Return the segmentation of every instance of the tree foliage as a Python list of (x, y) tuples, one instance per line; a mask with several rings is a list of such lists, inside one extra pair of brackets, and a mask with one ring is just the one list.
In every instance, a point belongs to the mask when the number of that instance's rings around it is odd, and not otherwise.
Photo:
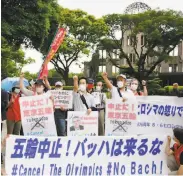
[[(183, 18), (181, 14), (177, 12), (171, 10), (165, 11), (148, 11), (144, 13), (131, 15), (125, 14), (113, 14), (104, 16), (104, 19), (109, 28), (108, 37), (101, 42), (102, 46), (106, 48), (111, 58), (111, 62), (122, 70), (130, 75), (135, 77), (140, 80), (146, 79), (151, 75), (154, 70), (162, 61), (166, 61), (172, 59), (169, 54), (179, 43), (183, 38)], [(111, 54), (115, 48), (120, 50), (119, 56), (120, 60), (124, 59), (128, 62), (128, 67), (126, 68), (122, 65), (114, 61)], [(126, 50), (135, 54), (135, 61), (133, 64), (132, 60)], [(123, 45), (126, 45), (127, 37), (128, 35), (130, 38), (130, 46), (125, 46), (125, 48), (130, 47), (125, 50)], [(139, 43), (140, 39), (138, 38), (141, 34), (144, 36), (144, 42), (141, 46)], [(153, 58), (151, 63), (147, 65), (148, 61), (148, 57)], [(120, 38), (116, 37), (116, 34), (120, 35)]]
[[(68, 77), (71, 64), (79, 64), (81, 56), (88, 55), (93, 46), (98, 42), (101, 36), (105, 35), (107, 31), (107, 27), (102, 19), (97, 19), (93, 16), (87, 14), (87, 13), (80, 10), (75, 10), (63, 9), (59, 12), (61, 17), (59, 22), (62, 26), (66, 26), (67, 32), (63, 43), (60, 47), (59, 50), (52, 61), (51, 61), (53, 64), (58, 73), (63, 77), (67, 85), (68, 81)], [(48, 37), (45, 41), (45, 43), (50, 44), (57, 26), (53, 25), (52, 31), (50, 31), (50, 36), (52, 37)], [(48, 46), (44, 48), (49, 48)], [(42, 52), (46, 53), (45, 51)]]
[(2, 0), (2, 7), (1, 11), (2, 13), (2, 17), (1, 21), (2, 23), (2, 36), (6, 39), (9, 44), (14, 45), (18, 47), (22, 44), (25, 44), (26, 46), (33, 47), (37, 49), (39, 49), (41, 46), (45, 37), (46, 35), (47, 37), (50, 27), (50, 18), (52, 18), (55, 13), (55, 10), (58, 6), (55, 0), (15, 0)]
[(1, 77), (3, 78), (8, 77), (19, 76), (20, 73), (24, 65), (32, 63), (34, 62), (34, 59), (30, 58), (29, 58), (25, 60), (24, 58), (25, 54), (24, 53), (21, 49), (17, 49), (17, 48), (10, 45), (8, 43), (4, 37), (2, 37), (1, 40)]

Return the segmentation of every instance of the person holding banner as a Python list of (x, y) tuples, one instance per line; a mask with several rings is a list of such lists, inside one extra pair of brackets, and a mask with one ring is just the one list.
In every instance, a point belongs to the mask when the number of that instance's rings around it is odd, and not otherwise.
[(92, 94), (95, 98), (96, 102), (95, 100), (96, 109), (97, 109), (99, 113), (98, 126), (99, 136), (104, 136), (104, 125), (105, 109), (105, 104), (107, 97), (106, 99), (106, 95), (107, 94), (103, 93), (102, 94), (103, 84), (102, 82), (97, 82), (96, 87), (96, 92), (93, 92)]
[(173, 131), (174, 135), (174, 140), (176, 143), (172, 146), (174, 147), (170, 148), (171, 141), (171, 137), (169, 135), (168, 138), (166, 148), (166, 153), (169, 157), (168, 156), (167, 164), (171, 172), (169, 175), (183, 175), (183, 129), (179, 128), (175, 128)]
[[(67, 117), (67, 109), (66, 109), (62, 106), (59, 107), (61, 108), (55, 108), (54, 116), (55, 118), (55, 122), (57, 130), (58, 137), (59, 136), (65, 136), (66, 127), (66, 123), (65, 120)], [(55, 83), (55, 90), (63, 90), (63, 83), (59, 81)]]
[(129, 99), (131, 99), (135, 97), (132, 91), (128, 89), (126, 89), (126, 76), (122, 74), (121, 74), (117, 76), (117, 85), (118, 87), (113, 86), (108, 78), (107, 73), (102, 73), (102, 76), (107, 86), (111, 91), (112, 97), (112, 99), (119, 100), (123, 100), (121, 101), (125, 102)]
[(148, 93), (146, 85), (146, 81), (143, 80), (142, 83), (143, 88), (143, 92), (139, 91), (137, 91), (139, 86), (139, 83), (137, 79), (133, 78), (130, 82), (130, 88), (136, 97), (137, 96), (148, 96)]
[[(96, 111), (94, 97), (90, 94), (87, 92), (87, 79), (83, 77), (81, 78), (80, 79), (78, 83), (78, 77), (76, 76), (73, 77), (74, 83), (73, 100), (74, 111), (87, 111), (88, 115), (89, 114), (94, 110)], [(79, 82), (79, 86), (78, 84)]]

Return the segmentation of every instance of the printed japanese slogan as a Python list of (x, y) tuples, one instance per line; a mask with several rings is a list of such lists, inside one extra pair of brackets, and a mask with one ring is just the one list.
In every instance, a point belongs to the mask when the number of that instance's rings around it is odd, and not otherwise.
[(129, 101), (126, 103), (125, 103), (118, 101), (111, 100), (107, 100), (106, 103), (106, 113), (105, 124), (106, 126), (105, 131), (105, 135), (108, 136), (112, 136), (110, 135), (117, 136), (122, 136), (132, 134), (134, 134), (136, 131), (137, 124), (136, 126), (137, 120), (137, 116), (136, 112), (137, 106), (137, 102), (132, 101), (134, 102)]
[(98, 112), (93, 111), (93, 112), (89, 113), (91, 114), (89, 116), (86, 112), (76, 111), (69, 111), (67, 121), (68, 121), (67, 126), (67, 135), (70, 136), (98, 136)]
[(59, 90), (52, 90), (50, 91), (52, 95), (54, 98), (54, 102), (55, 108), (60, 108), (61, 106), (65, 108), (66, 109), (72, 109), (73, 103), (73, 91)]
[(176, 127), (181, 128), (183, 128), (183, 98), (179, 98), (175, 97), (174, 98), (170, 97), (170, 99), (163, 99), (165, 98), (159, 96), (156, 101), (153, 97), (149, 96), (151, 97), (137, 97), (138, 102), (137, 117), (137, 123), (138, 133), (141, 134), (152, 134), (156, 133), (160, 134), (160, 133), (164, 134), (168, 134), (172, 135), (172, 129)]
[(27, 97), (21, 97), (20, 100), (20, 106), (21, 112), (22, 124), (25, 137), (26, 136), (57, 136), (56, 128), (54, 119), (53, 104), (49, 97), (49, 93), (44, 95)]
[(168, 173), (167, 163), (165, 153), (166, 136), (149, 136), (145, 135), (143, 136), (113, 137), (70, 137), (66, 138), (50, 137), (46, 138), (42, 137), (35, 137), (11, 136), (7, 139), (6, 160), (6, 173), (13, 176), (20, 175), (47, 175), (51, 176), (60, 175), (75, 176), (88, 175), (86, 176), (101, 175), (115, 176), (122, 175), (164, 175)]
[(159, 96), (155, 100), (153, 96), (147, 97), (137, 97), (137, 101), (138, 105), (135, 111), (134, 106), (135, 108), (135, 104), (131, 104), (119, 102), (113, 102), (110, 100), (107, 101), (106, 106), (106, 136), (113, 135), (124, 135), (147, 134), (167, 134), (172, 135), (173, 131), (171, 130), (176, 127), (183, 128), (183, 99), (175, 97), (169, 100)]

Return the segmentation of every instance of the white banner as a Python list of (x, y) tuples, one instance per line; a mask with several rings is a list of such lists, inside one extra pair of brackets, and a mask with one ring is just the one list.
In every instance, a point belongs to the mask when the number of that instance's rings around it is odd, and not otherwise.
[[(166, 134), (172, 135), (173, 133), (172, 129), (176, 127), (183, 128), (183, 98), (171, 97), (170, 99), (159, 96), (153, 97), (154, 96), (141, 97), (137, 97), (138, 104), (137, 108), (135, 112), (131, 110), (127, 112), (123, 110), (122, 111), (116, 110), (118, 109), (124, 106), (128, 103), (120, 103), (109, 100), (107, 100), (106, 107), (106, 135), (124, 135), (147, 134), (153, 134), (157, 133)], [(130, 113), (136, 114), (136, 118), (130, 119)], [(129, 117), (127, 120), (127, 113)], [(115, 131), (116, 128), (119, 131)]]
[(59, 90), (51, 90), (51, 92), (50, 90), (51, 94), (54, 98), (54, 104), (56, 108), (60, 108), (60, 106), (64, 107), (66, 109), (72, 109), (73, 107), (73, 91)]
[(53, 108), (53, 104), (49, 94), (45, 94), (43, 95), (27, 97), (21, 97), (19, 101), (20, 103), (21, 115), (22, 125), (25, 137), (26, 136), (57, 136), (56, 128), (55, 124)]
[(69, 111), (67, 121), (68, 121), (67, 126), (67, 135), (70, 136), (98, 136), (98, 112), (94, 111), (89, 114), (91, 115), (89, 115), (84, 111)]
[(108, 136), (112, 136), (110, 135), (117, 136), (123, 136), (131, 134), (134, 134), (134, 131), (136, 131), (136, 125), (137, 117), (136, 112), (137, 106), (137, 102), (133, 102), (129, 100), (128, 102), (124, 103), (120, 101), (108, 100), (107, 99), (106, 106), (105, 131), (105, 135)]
[(23, 175), (27, 176), (38, 175), (42, 175), (57, 176), (55, 175), (79, 176), (83, 175), (90, 176), (98, 175), (103, 176), (108, 175), (112, 176), (123, 175), (164, 175), (168, 173), (167, 162), (165, 151), (166, 136), (145, 136), (110, 137), (65, 137), (61, 138), (55, 137), (35, 137), (11, 136), (7, 139), (6, 158), (6, 173), (9, 175)]
[(183, 128), (183, 98), (173, 97), (163, 99), (165, 98), (158, 96), (157, 95), (157, 99), (155, 101), (155, 97), (151, 96), (149, 97), (137, 97), (138, 102), (137, 117), (137, 122), (138, 134), (155, 134), (153, 133), (162, 134), (167, 134), (171, 135), (173, 134), (173, 130), (172, 129), (176, 127), (181, 128)]

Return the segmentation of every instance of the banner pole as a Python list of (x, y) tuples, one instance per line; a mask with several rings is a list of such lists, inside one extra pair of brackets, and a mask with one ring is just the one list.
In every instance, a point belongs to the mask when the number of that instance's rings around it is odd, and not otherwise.
[(47, 56), (50, 51), (50, 50), (52, 43), (54, 40), (59, 29), (60, 25), (61, 24), (59, 24), (55, 33), (54, 32), (54, 36), (52, 40), (47, 53), (46, 56), (43, 57), (43, 62), (41, 66), (41, 69), (39, 70), (38, 77), (39, 78), (42, 68), (44, 64), (45, 60)]

